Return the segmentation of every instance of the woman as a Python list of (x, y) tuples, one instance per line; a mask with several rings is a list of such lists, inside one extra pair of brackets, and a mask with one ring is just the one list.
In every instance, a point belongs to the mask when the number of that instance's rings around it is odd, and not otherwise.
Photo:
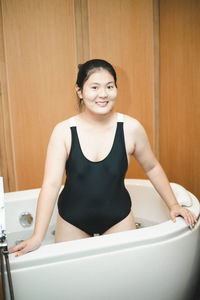
[(169, 208), (172, 221), (179, 215), (183, 217), (188, 226), (193, 226), (197, 221), (193, 213), (179, 205), (176, 200), (164, 171), (152, 152), (145, 130), (138, 121), (131, 117), (117, 113), (113, 110), (117, 96), (117, 82), (115, 70), (109, 63), (103, 60), (95, 59), (80, 65), (76, 85), (76, 91), (80, 100), (81, 112), (74, 117), (59, 123), (54, 129), (49, 142), (46, 160), (44, 178), (38, 201), (34, 234), (31, 238), (10, 249), (10, 253), (18, 251), (16, 256), (32, 251), (40, 246), (47, 230), (54, 207), (61, 185), (65, 167), (66, 167), (67, 179), (63, 190), (58, 198), (58, 215), (56, 227), (55, 241), (60, 242), (89, 237), (95, 234), (108, 234), (128, 230), (135, 229), (134, 217), (131, 211), (131, 201), (128, 193), (124, 186), (124, 180), (131, 154), (135, 157), (158, 192)]

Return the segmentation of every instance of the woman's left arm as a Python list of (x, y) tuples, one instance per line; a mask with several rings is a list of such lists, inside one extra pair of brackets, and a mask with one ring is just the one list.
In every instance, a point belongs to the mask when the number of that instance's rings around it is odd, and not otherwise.
[(135, 145), (134, 153), (133, 154), (135, 158), (139, 163), (148, 177), (151, 182), (161, 197), (165, 202), (169, 208), (171, 217), (173, 222), (176, 222), (176, 217), (180, 215), (184, 218), (187, 225), (192, 227), (197, 221), (195, 215), (189, 210), (185, 208), (180, 206), (177, 201), (170, 185), (167, 177), (163, 169), (153, 153), (151, 149), (149, 141), (145, 131), (139, 122), (134, 131)]

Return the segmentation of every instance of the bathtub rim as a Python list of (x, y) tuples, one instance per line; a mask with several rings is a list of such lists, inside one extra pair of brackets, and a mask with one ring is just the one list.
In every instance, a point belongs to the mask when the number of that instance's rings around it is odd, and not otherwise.
[[(25, 255), (16, 258), (14, 254), (9, 254), (12, 270), (20, 269), (21, 268), (35, 266), (35, 263), (44, 264), (52, 262), (52, 260), (61, 261), (64, 259), (75, 259), (90, 255), (93, 255), (110, 251), (116, 251), (124, 248), (141, 247), (152, 245), (158, 243), (165, 242), (170, 239), (179, 238), (183, 235), (194, 233), (200, 227), (200, 219), (193, 230), (191, 232), (182, 217), (177, 217), (176, 223), (174, 223), (170, 220), (164, 222), (153, 226), (142, 228), (138, 230), (134, 230), (89, 238), (82, 240), (77, 240), (55, 244), (43, 245), (38, 249)], [(126, 179), (124, 184), (145, 185), (152, 186), (149, 180), (137, 179)], [(16, 201), (15, 196), (19, 195), (19, 192), (12, 192), (5, 196), (5, 201)], [(26, 198), (29, 193), (33, 198), (33, 192), (37, 194), (39, 193), (40, 189), (25, 190)], [(198, 201), (194, 195), (188, 192), (194, 201), (200, 210)]]
[(181, 218), (177, 218), (177, 222), (175, 224), (171, 221), (166, 222), (137, 230), (133, 230), (101, 236), (93, 237), (81, 240), (76, 240), (54, 244), (44, 245), (32, 252), (30, 252), (25, 255), (16, 258), (14, 253), (9, 255), (11, 268), (15, 270), (27, 267), (35, 267), (51, 263), (55, 263), (68, 260), (80, 259), (88, 256), (105, 254), (105, 253), (123, 250), (132, 248), (149, 247), (161, 243), (166, 243), (175, 239), (179, 239), (190, 234), (194, 234), (198, 230), (199, 232), (200, 222), (200, 218), (194, 230), (190, 230)]

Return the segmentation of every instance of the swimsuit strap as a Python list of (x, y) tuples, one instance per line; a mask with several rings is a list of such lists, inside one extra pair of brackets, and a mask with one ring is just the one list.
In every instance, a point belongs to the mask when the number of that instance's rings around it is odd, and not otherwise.
[(69, 122), (69, 126), (72, 127), (76, 127), (76, 122), (75, 117), (71, 117), (68, 121)]
[(117, 113), (117, 122), (122, 122), (123, 124), (124, 119), (124, 115), (120, 113)]

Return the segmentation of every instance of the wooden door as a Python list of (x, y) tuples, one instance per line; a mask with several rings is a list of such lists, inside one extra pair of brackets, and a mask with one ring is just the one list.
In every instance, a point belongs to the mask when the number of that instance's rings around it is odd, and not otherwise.
[[(200, 50), (200, 5), (198, 0), (169, 1), (159, 0), (17, 0), (1, 0), (0, 29), (0, 173), (4, 176), (6, 191), (41, 187), (47, 143), (51, 132), (56, 123), (77, 113), (76, 97), (74, 89), (78, 64), (90, 58), (102, 58), (111, 62), (116, 69), (118, 76), (118, 101), (116, 110), (133, 116), (143, 124), (147, 132), (153, 149), (164, 168), (170, 180), (181, 184), (200, 198), (200, 175), (199, 128), (200, 108), (199, 102), (200, 94), (199, 82), (200, 76), (199, 54)], [(127, 177), (145, 178), (143, 170), (132, 160)]]
[(168, 1), (162, 0), (160, 3), (160, 160), (169, 177), (170, 181), (179, 183), (192, 192), (200, 199), (200, 135), (200, 61), (199, 57), (200, 51), (200, 1), (196, 0)]
[[(157, 84), (154, 80), (154, 57), (153, 18), (153, 8), (152, 1), (140, 0), (142, 1), (128, 0), (112, 0), (108, 1), (104, 0), (96, 0), (98, 1), (88, 0), (88, 7), (89, 12), (90, 54), (92, 58), (98, 57), (106, 59), (112, 63), (116, 69), (118, 77), (118, 97), (116, 110), (129, 115), (135, 118), (141, 122), (145, 128), (149, 137), (152, 147), (155, 151), (156, 146), (154, 141), (156, 141), (154, 123), (156, 104), (154, 96), (154, 85)], [(145, 174), (133, 158), (126, 176), (134, 178), (145, 178)]]
[(4, 103), (8, 102), (6, 113), (9, 113), (9, 121), (4, 119), (4, 123), (10, 122), (10, 130), (13, 167), (14, 173), (9, 175), (14, 177), (12, 189), (23, 189), (37, 187), (41, 186), (46, 150), (50, 134), (55, 124), (77, 112), (76, 105), (76, 98), (74, 88), (74, 84), (76, 76), (76, 62), (74, 16), (74, 12), (73, 1), (55, 0), (50, 1), (42, 0), (29, 1), (25, 0), (16, 0), (10, 1), (2, 0), (3, 37), (6, 69), (5, 67), (8, 93), (8, 99), (5, 95), (5, 90), (2, 91)]

